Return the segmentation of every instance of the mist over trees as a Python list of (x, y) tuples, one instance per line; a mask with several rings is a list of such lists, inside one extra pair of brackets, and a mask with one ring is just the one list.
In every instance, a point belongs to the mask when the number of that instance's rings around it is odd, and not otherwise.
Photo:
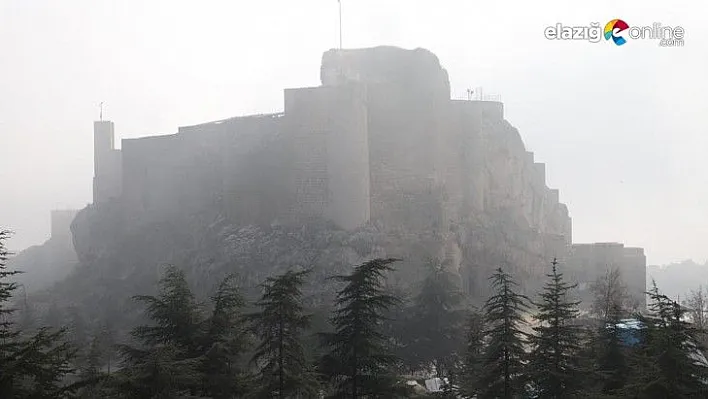
[[(0, 231), (0, 395), (4, 398), (400, 398), (575, 398), (695, 398), (707, 395), (708, 363), (705, 359), (705, 290), (695, 291), (681, 304), (661, 293), (655, 284), (649, 293), (650, 311), (635, 314), (620, 273), (610, 269), (594, 283), (590, 315), (582, 316), (573, 292), (575, 285), (564, 280), (563, 265), (553, 261), (547, 268), (546, 284), (532, 299), (518, 292), (514, 276), (499, 267), (489, 278), (491, 293), (481, 310), (472, 306), (461, 289), (459, 279), (442, 265), (430, 261), (425, 276), (409, 296), (403, 296), (387, 283), (396, 266), (405, 262), (395, 259), (374, 259), (329, 278), (335, 283), (336, 297), (327, 322), (319, 321), (313, 330), (312, 313), (301, 289), (313, 271), (290, 269), (262, 281), (259, 298), (251, 302), (242, 294), (249, 289), (235, 273), (224, 277), (205, 302), (197, 299), (183, 270), (175, 266), (164, 267), (156, 295), (134, 295), (133, 301), (141, 307), (145, 321), (133, 328), (129, 337), (117, 338), (115, 326), (107, 323), (95, 329), (69, 310), (65, 328), (42, 327), (43, 320), (28, 320), (14, 308), (18, 285), (11, 280), (19, 272), (6, 269), (8, 231)], [(441, 390), (432, 393), (423, 388), (427, 381), (437, 381)], [(319, 336), (319, 349), (310, 348), (312, 334)]]

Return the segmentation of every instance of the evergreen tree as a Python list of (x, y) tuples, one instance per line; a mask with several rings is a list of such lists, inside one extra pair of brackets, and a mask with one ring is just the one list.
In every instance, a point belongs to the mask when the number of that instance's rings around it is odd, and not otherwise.
[(88, 350), (91, 345), (91, 339), (88, 333), (88, 329), (87, 324), (80, 312), (76, 307), (72, 306), (67, 311), (68, 320), (67, 333), (67, 337), (73, 347), (77, 349), (77, 354), (75, 362), (78, 367), (84, 367), (88, 354)]
[(71, 365), (75, 352), (66, 341), (66, 330), (53, 331), (44, 327), (40, 328), (32, 335), (27, 336), (14, 325), (12, 318), (15, 309), (7, 304), (13, 299), (13, 293), (18, 287), (17, 283), (7, 280), (20, 272), (6, 270), (6, 264), (9, 254), (4, 244), (11, 234), (8, 230), (0, 230), (0, 398), (59, 398), (66, 397), (73, 391), (73, 387), (64, 385), (64, 378), (73, 371)]
[(581, 330), (576, 321), (579, 302), (570, 300), (570, 290), (574, 289), (577, 285), (564, 282), (562, 273), (558, 271), (558, 262), (554, 259), (552, 263), (552, 271), (547, 276), (549, 280), (540, 295), (541, 301), (537, 304), (538, 312), (534, 317), (539, 324), (533, 328), (534, 333), (530, 341), (532, 349), (529, 358), (529, 376), (535, 393), (543, 398), (556, 399), (574, 397), (582, 386), (579, 356), (582, 335)]
[(86, 384), (79, 392), (78, 397), (87, 399), (106, 396), (106, 392), (104, 390), (103, 382), (106, 380), (108, 375), (104, 375), (101, 370), (102, 365), (101, 362), (102, 352), (98, 336), (94, 336), (88, 348), (86, 358), (84, 364), (80, 369), (80, 378)]
[(523, 317), (523, 312), (528, 309), (528, 298), (515, 292), (516, 284), (510, 275), (499, 268), (490, 278), (495, 293), (487, 300), (484, 306), (486, 330), (485, 335), (488, 342), (484, 350), (481, 375), (479, 381), (479, 399), (500, 398), (507, 399), (520, 397), (525, 393), (524, 368), (526, 356), (524, 348), (526, 334), (520, 329), (527, 323)]
[(124, 366), (114, 379), (120, 392), (131, 397), (140, 398), (164, 398), (175, 397), (187, 393), (194, 394), (201, 378), (198, 370), (201, 363), (199, 356), (199, 329), (202, 321), (192, 294), (188, 286), (183, 272), (170, 265), (159, 283), (160, 291), (158, 296), (136, 296), (135, 299), (147, 303), (147, 315), (155, 324), (138, 326), (130, 334), (141, 343), (141, 348), (125, 345), (120, 347)]
[(184, 272), (171, 265), (166, 268), (164, 275), (159, 282), (160, 290), (159, 296), (142, 295), (134, 296), (135, 300), (145, 303), (147, 314), (154, 324), (138, 326), (132, 333), (136, 338), (148, 345), (173, 344), (190, 357), (198, 355), (199, 340), (197, 338), (203, 321), (197, 304), (185, 278)]
[(432, 365), (436, 371), (438, 377), (450, 377), (451, 372), (458, 360), (458, 356), (464, 351), (464, 330), (465, 314), (462, 306), (464, 297), (453, 274), (440, 265), (436, 264), (430, 264), (430, 273), (424, 280), (418, 294), (414, 299), (414, 303), (403, 326), (403, 337), (402, 341), (405, 347), (406, 359), (417, 370), (427, 370)]
[(184, 350), (173, 344), (156, 344), (146, 349), (142, 349), (129, 346), (122, 346), (123, 368), (111, 377), (110, 386), (117, 396), (121, 398), (150, 399), (165, 399), (194, 396), (196, 391), (195, 387), (199, 385), (201, 377), (198, 371), (200, 364), (198, 359), (188, 357)]
[(301, 288), (308, 271), (289, 271), (280, 276), (268, 278), (263, 285), (264, 292), (257, 304), (261, 311), (250, 316), (255, 331), (261, 341), (252, 359), (258, 368), (256, 380), (258, 391), (255, 396), (263, 398), (303, 398), (316, 397), (318, 390), (316, 380), (306, 359), (301, 339), (302, 332), (308, 326), (310, 317), (304, 313)]
[(98, 332), (94, 335), (94, 339), (96, 347), (96, 354), (98, 358), (96, 363), (100, 365), (100, 367), (105, 369), (105, 371), (109, 376), (112, 372), (117, 354), (116, 350), (115, 331), (111, 322), (105, 322), (100, 328)]
[(80, 379), (83, 385), (79, 392), (79, 398), (92, 398), (108, 396), (116, 351), (112, 327), (108, 324), (104, 324), (92, 334), (86, 353), (85, 358), (80, 369)]
[(335, 327), (335, 333), (323, 334), (324, 342), (329, 351), (322, 361), (322, 369), (332, 383), (335, 392), (331, 397), (356, 399), (361, 398), (391, 398), (403, 396), (407, 389), (400, 384), (391, 368), (396, 365), (397, 360), (391, 351), (391, 341), (381, 330), (381, 326), (384, 321), (384, 314), (392, 307), (399, 303), (398, 298), (386, 293), (383, 286), (384, 274), (393, 269), (390, 265), (398, 259), (374, 259), (356, 267), (351, 274), (336, 276), (336, 280), (346, 284), (338, 293), (336, 301), (337, 308), (332, 317), (332, 322)]
[(458, 374), (455, 379), (458, 383), (460, 392), (466, 397), (474, 397), (478, 395), (481, 387), (478, 379), (482, 373), (484, 349), (485, 348), (484, 337), (484, 315), (474, 311), (468, 315), (465, 354)]
[(215, 399), (223, 399), (244, 396), (246, 387), (246, 380), (241, 357), (245, 350), (248, 341), (241, 312), (244, 305), (244, 301), (236, 284), (236, 275), (229, 275), (220, 284), (216, 292), (212, 297), (213, 310), (211, 315), (205, 322), (205, 330), (203, 340), (203, 348), (204, 354), (200, 368), (203, 378), (203, 391), (205, 395)]
[(684, 309), (675, 301), (660, 293), (655, 283), (649, 292), (650, 302), (650, 315), (640, 318), (645, 330), (642, 335), (642, 343), (633, 360), (638, 369), (626, 387), (625, 392), (636, 392), (639, 398), (701, 398), (708, 397), (708, 368), (700, 362), (702, 348), (699, 342), (699, 331), (684, 319)]

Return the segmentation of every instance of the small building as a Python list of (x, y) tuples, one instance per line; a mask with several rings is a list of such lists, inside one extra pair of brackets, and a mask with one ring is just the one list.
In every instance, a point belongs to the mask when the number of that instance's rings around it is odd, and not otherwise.
[(611, 243), (572, 244), (567, 264), (570, 277), (578, 282), (581, 299), (587, 303), (592, 297), (590, 290), (591, 285), (598, 279), (603, 277), (610, 270), (617, 269), (621, 272), (622, 281), (626, 286), (629, 294), (637, 309), (642, 311), (646, 309), (646, 259), (643, 248), (627, 247), (621, 243), (609, 242)]

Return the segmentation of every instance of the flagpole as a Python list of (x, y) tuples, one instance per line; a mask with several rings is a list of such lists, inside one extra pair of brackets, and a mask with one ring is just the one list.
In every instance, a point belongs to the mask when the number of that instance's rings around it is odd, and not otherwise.
[(342, 9), (341, 0), (338, 0), (339, 12), (339, 45), (340, 51), (342, 48)]

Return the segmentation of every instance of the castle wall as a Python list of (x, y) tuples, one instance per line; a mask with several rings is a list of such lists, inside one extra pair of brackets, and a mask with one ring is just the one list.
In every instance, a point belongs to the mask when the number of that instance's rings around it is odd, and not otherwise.
[(122, 140), (123, 168), (123, 188), (122, 199), (127, 211), (127, 216), (137, 220), (146, 221), (146, 214), (155, 219), (164, 217), (169, 214), (175, 212), (179, 201), (184, 201), (177, 197), (179, 183), (177, 178), (180, 174), (181, 164), (184, 159), (180, 138), (175, 135)]
[(438, 58), (429, 51), (421, 49), (411, 50), (383, 46), (369, 49), (333, 50), (324, 53), (322, 60), (321, 79), (323, 87), (337, 87), (353, 84), (364, 86), (366, 90), (368, 149), (370, 176), (370, 200), (371, 218), (391, 228), (406, 226), (416, 228), (439, 226), (443, 221), (440, 199), (445, 194), (436, 167), (436, 153), (440, 137), (436, 137), (446, 122), (442, 116), (449, 101), (450, 87), (447, 73), (440, 65)]
[(133, 213), (148, 215), (153, 219), (166, 219), (171, 215), (196, 213), (206, 209), (222, 209), (236, 223), (269, 223), (280, 214), (286, 200), (282, 174), (285, 169), (284, 162), (277, 152), (279, 146), (269, 146), (282, 129), (281, 114), (236, 118), (180, 128), (177, 134), (136, 139), (123, 140), (125, 172), (123, 176), (124, 200)]
[(323, 217), (346, 229), (353, 229), (369, 221), (370, 216), (369, 191), (370, 186), (369, 151), (365, 89), (361, 85), (349, 84), (343, 86), (293, 89), (285, 90), (285, 117), (288, 140), (292, 146), (292, 163), (290, 188), (296, 197), (290, 214), (299, 217)]
[(448, 166), (456, 170), (454, 179), (448, 179), (448, 185), (457, 185), (459, 189), (448, 188), (449, 193), (459, 191), (462, 201), (462, 215), (469, 212), (479, 213), (485, 211), (485, 199), (489, 194), (489, 178), (487, 170), (487, 163), (489, 159), (487, 155), (487, 135), (491, 133), (486, 127), (488, 121), (499, 121), (503, 119), (503, 104), (495, 102), (451, 100), (450, 105), (451, 111), (450, 115), (452, 135), (446, 142), (445, 152), (439, 155), (441, 159), (448, 160)]
[(372, 218), (392, 227), (410, 226), (417, 229), (428, 228), (439, 228), (443, 218), (438, 200), (442, 195), (438, 170), (438, 160), (436, 156), (441, 140), (440, 134), (444, 133), (443, 124), (447, 101), (439, 98), (418, 93), (412, 88), (404, 88), (391, 84), (369, 85), (367, 104), (369, 112), (368, 123), (370, 148), (369, 153), (371, 173), (371, 200)]
[[(217, 142), (220, 148), (221, 170), (221, 194), (216, 208), (225, 210), (230, 220), (245, 224), (268, 224), (275, 220), (282, 218), (287, 208), (293, 203), (294, 199), (288, 190), (290, 151), (288, 144), (283, 138), (286, 134), (284, 113), (234, 118), (220, 124), (221, 133)], [(193, 140), (201, 140), (201, 133), (197, 130), (193, 136)]]

